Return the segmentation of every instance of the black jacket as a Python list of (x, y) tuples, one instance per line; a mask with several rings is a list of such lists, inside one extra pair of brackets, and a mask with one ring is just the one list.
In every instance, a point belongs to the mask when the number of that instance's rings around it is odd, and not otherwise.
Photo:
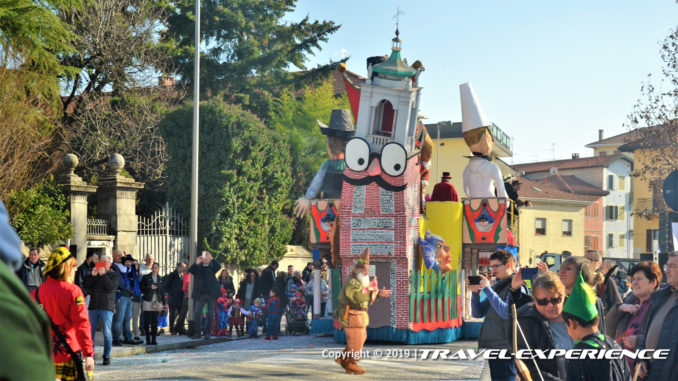
[(116, 299), (116, 291), (118, 284), (119, 277), (118, 273), (112, 270), (110, 270), (103, 275), (92, 275), (91, 273), (84, 278), (83, 285), (88, 292), (90, 296), (89, 310), (105, 310), (114, 311)]
[(218, 280), (220, 287), (226, 290), (227, 292), (228, 293), (235, 294), (235, 287), (233, 282), (233, 278), (229, 275), (226, 280)]
[[(649, 364), (648, 375), (647, 380), (674, 380), (676, 375), (678, 375), (678, 340), (675, 339), (678, 335), (678, 301), (676, 301), (667, 314), (662, 325), (657, 348), (649, 348), (652, 349), (670, 349), (669, 355), (666, 360), (651, 360)], [(650, 312), (650, 316), (643, 328), (643, 332), (647, 333), (649, 327), (657, 312), (667, 301), (673, 292), (678, 292), (673, 290), (672, 286), (666, 286), (652, 293), (651, 298), (652, 303)], [(642, 342), (640, 347), (645, 349), (645, 342)]]
[[(550, 326), (550, 321), (540, 314), (536, 308), (533, 301), (517, 309), (518, 321), (527, 342), (527, 346), (519, 331), (517, 337), (518, 349), (527, 349), (528, 347), (533, 350), (538, 349), (544, 350), (557, 348), (556, 347)], [(563, 357), (552, 360), (536, 360), (544, 380), (561, 380), (565, 378), (566, 361)], [(539, 380), (535, 364), (532, 360), (523, 360), (529, 370), (533, 380)]]
[(269, 266), (263, 270), (260, 279), (260, 287), (261, 291), (267, 299), (269, 297), (269, 293), (273, 286), (276, 280), (275, 275), (275, 271)]
[[(247, 279), (243, 279), (240, 283), (236, 296), (236, 298), (240, 298), (244, 304), (246, 296)], [(252, 297), (252, 301), (258, 297), (265, 297), (267, 300), (269, 297), (269, 295), (263, 295), (262, 293), (261, 286), (260, 282), (255, 281), (254, 286)]]
[[(157, 295), (157, 301), (164, 302), (164, 298), (163, 277), (158, 274), (157, 277), (157, 282), (153, 282), (152, 272), (143, 276), (141, 280), (141, 285), (142, 299), (146, 301), (152, 301), (154, 293)], [(156, 289), (152, 289), (152, 285), (156, 285), (158, 287)]]
[(183, 285), (183, 278), (179, 274), (177, 270), (174, 270), (168, 275), (163, 279), (164, 286), (164, 290), (168, 296), (168, 302), (169, 306), (174, 307), (181, 307), (184, 298)]
[(87, 276), (91, 274), (96, 264), (89, 265), (86, 261), (78, 267), (75, 278), (74, 283), (79, 286), (82, 290), (85, 296), (90, 295), (84, 286), (84, 280)]
[[(28, 278), (30, 273), (31, 264), (29, 258), (27, 258), (16, 272), (16, 275), (19, 277), (23, 284), (27, 286), (28, 282)], [(42, 260), (38, 259), (37, 265), (39, 272), (39, 276), (41, 280), (41, 283), (44, 283), (45, 277), (43, 273), (45, 264)]]
[(212, 260), (208, 266), (204, 266), (203, 264), (194, 264), (189, 267), (188, 272), (193, 275), (192, 281), (194, 281), (192, 297), (195, 299), (204, 296), (212, 297), (215, 299), (220, 296), (220, 287), (216, 278), (216, 274), (221, 268), (220, 264), (213, 260)]

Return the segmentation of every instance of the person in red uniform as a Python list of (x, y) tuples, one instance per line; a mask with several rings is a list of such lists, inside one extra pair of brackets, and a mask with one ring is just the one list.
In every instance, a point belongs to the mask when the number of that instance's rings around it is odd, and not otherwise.
[[(36, 300), (36, 292), (45, 311), (52, 321), (66, 338), (73, 352), (81, 352), (85, 362), (85, 370), (91, 372), (94, 368), (94, 351), (88, 312), (83, 292), (74, 282), (76, 270), (76, 259), (66, 247), (59, 247), (51, 253), (44, 270), (46, 280), (40, 287), (32, 292), (31, 296)], [(57, 379), (64, 381), (75, 380), (77, 375), (75, 362), (60, 343), (52, 330), (52, 350)]]
[(443, 172), (443, 174), (441, 182), (435, 185), (431, 197), (431, 201), (451, 201), (458, 202), (458, 196), (456, 191), (453, 185), (449, 181), (451, 177), (449, 172)]

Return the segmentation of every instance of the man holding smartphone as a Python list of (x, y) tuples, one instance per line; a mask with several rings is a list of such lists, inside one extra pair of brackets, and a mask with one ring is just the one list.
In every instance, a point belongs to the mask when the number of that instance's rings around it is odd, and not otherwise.
[[(220, 287), (216, 278), (216, 273), (221, 270), (220, 264), (213, 260), (211, 255), (208, 251), (203, 251), (201, 256), (197, 258), (196, 263), (191, 266), (188, 271), (193, 277), (194, 282), (193, 290), (194, 308), (195, 334), (191, 337), (195, 339), (200, 338), (200, 332), (203, 331), (203, 337), (209, 339), (214, 316), (215, 302), (220, 293)], [(205, 303), (207, 306), (207, 324), (203, 327), (202, 314)]]
[[(471, 284), (470, 279), (466, 281), (466, 286), (472, 293), (472, 315), (476, 318), (485, 318), (483, 325), (480, 330), (478, 344), (479, 349), (503, 349), (512, 350), (512, 345), (508, 338), (509, 326), (509, 301), (510, 291), (522, 290), (521, 295), (515, 302), (517, 308), (529, 302), (530, 298), (526, 290), (522, 288), (518, 282), (513, 285), (515, 259), (512, 254), (504, 250), (499, 250), (490, 255), (490, 266), (493, 276), (498, 280), (494, 286), (490, 287), (490, 282), (485, 276), (480, 276), (479, 284)], [(516, 380), (516, 370), (514, 360), (488, 360), (492, 380)], [(480, 292), (484, 293), (485, 299), (481, 301)]]

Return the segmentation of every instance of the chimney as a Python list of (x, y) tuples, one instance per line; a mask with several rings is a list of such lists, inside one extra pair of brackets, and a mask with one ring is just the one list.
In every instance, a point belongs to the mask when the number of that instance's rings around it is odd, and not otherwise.
[(604, 131), (603, 129), (599, 129), (599, 141), (603, 140), (604, 138)]
[(572, 153), (572, 159), (578, 159), (579, 157), (579, 153)]

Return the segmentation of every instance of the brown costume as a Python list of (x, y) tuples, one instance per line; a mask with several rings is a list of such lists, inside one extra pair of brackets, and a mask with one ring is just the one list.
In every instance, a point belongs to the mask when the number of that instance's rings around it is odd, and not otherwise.
[[(369, 323), (369, 319), (367, 310), (371, 301), (376, 300), (378, 290), (366, 292), (354, 273), (352, 274), (343, 287), (338, 297), (339, 305), (333, 314), (343, 326), (346, 334), (346, 346), (343, 352), (343, 357), (336, 360), (349, 373), (361, 374), (365, 372), (362, 368), (358, 367), (357, 363), (360, 359), (360, 355), (367, 337), (366, 327)], [(366, 249), (361, 256), (355, 266), (356, 270), (361, 271), (369, 268), (369, 249)]]

